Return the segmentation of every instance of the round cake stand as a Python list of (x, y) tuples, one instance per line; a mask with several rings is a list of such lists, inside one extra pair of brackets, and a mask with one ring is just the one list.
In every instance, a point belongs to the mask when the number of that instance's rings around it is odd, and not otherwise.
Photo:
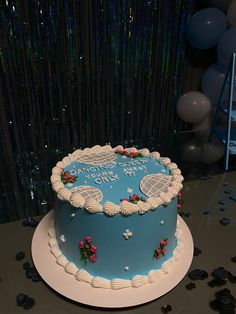
[(41, 221), (37, 227), (34, 234), (31, 247), (34, 264), (43, 280), (56, 291), (66, 297), (73, 300), (87, 305), (106, 308), (120, 308), (133, 306), (143, 304), (158, 298), (170, 291), (181, 281), (187, 272), (191, 264), (193, 256), (193, 240), (189, 229), (183, 219), (178, 215), (179, 227), (183, 232), (184, 249), (181, 258), (175, 263), (172, 271), (161, 278), (157, 283), (147, 284), (138, 288), (127, 288), (118, 290), (114, 290), (98, 288), (94, 288), (90, 285), (76, 280), (74, 276), (65, 272), (64, 268), (57, 264), (55, 258), (51, 252), (48, 243), (49, 238), (48, 234), (48, 230), (50, 226), (50, 222), (54, 215), (54, 211), (50, 211)]

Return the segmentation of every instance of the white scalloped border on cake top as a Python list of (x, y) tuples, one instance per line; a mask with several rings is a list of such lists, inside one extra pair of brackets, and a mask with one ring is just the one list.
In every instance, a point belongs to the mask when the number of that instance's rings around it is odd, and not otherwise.
[(62, 253), (58, 245), (56, 237), (55, 224), (54, 218), (51, 222), (51, 226), (48, 231), (49, 239), (48, 243), (50, 247), (50, 251), (54, 256), (58, 264), (63, 267), (66, 272), (73, 275), (76, 280), (90, 284), (93, 288), (99, 288), (117, 290), (127, 288), (138, 288), (149, 283), (151, 284), (157, 282), (164, 276), (170, 273), (175, 267), (175, 263), (179, 261), (181, 257), (184, 248), (183, 233), (179, 226), (178, 221), (177, 222), (177, 227), (175, 236), (177, 240), (177, 245), (173, 252), (172, 257), (163, 263), (160, 268), (149, 271), (147, 275), (137, 275), (130, 279), (125, 279), (115, 278), (111, 280), (106, 279), (102, 277), (97, 276), (93, 276), (88, 272), (82, 268), (78, 269), (74, 263), (69, 262), (65, 256)]
[(103, 213), (109, 216), (113, 216), (120, 214), (127, 216), (136, 213), (143, 214), (150, 210), (154, 210), (161, 205), (168, 205), (174, 197), (176, 197), (183, 186), (182, 184), (183, 178), (180, 170), (176, 164), (171, 162), (170, 158), (160, 156), (159, 152), (151, 152), (146, 148), (138, 150), (135, 147), (125, 148), (126, 151), (131, 152), (137, 152), (146, 157), (151, 157), (154, 159), (159, 161), (169, 169), (172, 177), (171, 183), (166, 192), (161, 192), (159, 197), (151, 197), (147, 198), (146, 202), (140, 201), (136, 204), (131, 203), (123, 200), (119, 205), (114, 204), (113, 202), (107, 201), (102, 205), (94, 199), (87, 200), (78, 193), (69, 190), (65, 188), (61, 180), (61, 175), (65, 166), (74, 161), (83, 155), (100, 154), (104, 152), (113, 152), (120, 149), (125, 149), (120, 145), (114, 148), (109, 145), (103, 146), (96, 145), (96, 146), (82, 150), (77, 150), (65, 157), (60, 161), (56, 165), (52, 170), (52, 174), (50, 179), (54, 190), (60, 200), (68, 201), (73, 207), (86, 209), (89, 213)]

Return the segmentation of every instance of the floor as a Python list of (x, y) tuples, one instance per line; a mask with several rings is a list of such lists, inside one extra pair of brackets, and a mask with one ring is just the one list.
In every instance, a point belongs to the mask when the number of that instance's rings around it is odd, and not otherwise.
[[(26, 278), (22, 265), (26, 262), (31, 262), (31, 244), (34, 228), (23, 226), (21, 221), (0, 225), (0, 245), (2, 252), (0, 260), (0, 313), (9, 314), (23, 313), (24, 309), (16, 305), (16, 294), (24, 293), (35, 299), (35, 304), (30, 310), (31, 314), (54, 313), (60, 314), (85, 313), (124, 313), (130, 314), (161, 313), (165, 312), (162, 306), (171, 305), (171, 313), (189, 313), (193, 314), (206, 313), (224, 313), (212, 309), (209, 303), (215, 299), (215, 293), (225, 288), (229, 289), (236, 299), (236, 284), (227, 280), (221, 284), (218, 280), (218, 286), (210, 287), (208, 282), (212, 282), (212, 272), (221, 266), (236, 276), (236, 263), (230, 259), (236, 255), (236, 198), (232, 197), (236, 194), (236, 171), (213, 176), (209, 178), (205, 177), (200, 180), (185, 181), (182, 195), (184, 203), (180, 213), (187, 223), (191, 231), (195, 245), (202, 253), (195, 257), (189, 271), (196, 269), (204, 270), (208, 273), (209, 277), (203, 280), (190, 280), (187, 274), (179, 285), (163, 297), (144, 305), (128, 309), (106, 310), (93, 308), (72, 302), (56, 293), (42, 281), (34, 283), (31, 279)], [(25, 258), (20, 261), (15, 261), (15, 254), (20, 251), (25, 251)], [(196, 287), (190, 290), (185, 287), (192, 281)], [(224, 225), (220, 223), (221, 218), (226, 218), (223, 222), (230, 222)], [(226, 313), (235, 313), (232, 307), (232, 311)]]

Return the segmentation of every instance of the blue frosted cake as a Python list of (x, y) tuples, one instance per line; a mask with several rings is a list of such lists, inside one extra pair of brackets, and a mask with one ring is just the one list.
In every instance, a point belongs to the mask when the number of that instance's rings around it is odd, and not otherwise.
[(113, 289), (132, 287), (136, 288), (146, 284), (156, 282), (173, 268), (175, 262), (179, 259), (183, 245), (180, 234), (177, 229), (177, 207), (183, 178), (176, 164), (171, 162), (169, 158), (161, 158), (159, 152), (151, 152), (147, 149), (125, 148), (118, 146), (114, 148), (107, 146), (96, 146), (82, 150), (77, 150), (60, 161), (52, 170), (51, 182), (53, 188), (57, 195), (55, 214), (55, 220), (49, 230), (51, 252), (56, 258), (57, 263), (64, 267), (66, 272), (74, 275), (77, 280), (89, 283), (94, 287)]

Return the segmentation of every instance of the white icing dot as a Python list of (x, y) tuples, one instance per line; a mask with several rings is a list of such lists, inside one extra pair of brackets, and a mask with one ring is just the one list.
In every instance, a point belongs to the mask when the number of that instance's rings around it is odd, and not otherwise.
[(129, 266), (125, 266), (124, 269), (126, 271), (130, 270), (129, 269)]
[(84, 183), (87, 183), (87, 181), (84, 181)]
[(133, 236), (133, 234), (129, 229), (125, 229), (127, 230), (123, 233), (124, 238), (127, 240)]
[(163, 219), (161, 222), (160, 220), (160, 224), (163, 225), (164, 223)]
[(128, 187), (126, 191), (129, 193), (133, 193), (133, 189)]
[(72, 213), (71, 216), (71, 218), (75, 217), (75, 213)]
[(64, 235), (61, 235), (60, 238), (61, 242), (65, 242), (65, 238)]
[(112, 186), (109, 187), (112, 188)]
[(76, 168), (75, 164), (73, 167), (74, 168)]

